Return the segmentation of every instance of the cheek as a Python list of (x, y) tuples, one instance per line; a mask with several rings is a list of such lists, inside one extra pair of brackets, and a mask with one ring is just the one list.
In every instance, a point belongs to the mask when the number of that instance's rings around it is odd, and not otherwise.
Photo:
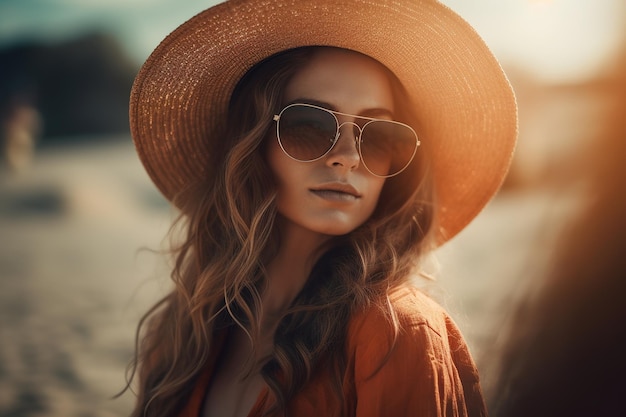
[(378, 205), (383, 188), (386, 180), (383, 178), (375, 177), (371, 176), (368, 186), (369, 191), (368, 194), (369, 195), (367, 207), (368, 217), (372, 215)]
[(280, 184), (281, 180), (280, 176), (283, 171), (284, 173), (284, 166), (285, 162), (282, 157), (283, 152), (282, 151), (277, 143), (276, 139), (273, 135), (265, 139), (269, 142), (266, 142), (266, 158), (268, 165), (276, 180)]
[(366, 164), (367, 168), (371, 171), (379, 175), (386, 175), (389, 173), (391, 166), (391, 156), (379, 156), (375, 158), (369, 158)]
[(289, 194), (294, 186), (299, 182), (301, 177), (305, 174), (302, 168), (302, 163), (295, 161), (283, 153), (275, 138), (273, 142), (268, 143), (267, 150), (267, 161), (270, 169), (274, 176), (279, 196)]

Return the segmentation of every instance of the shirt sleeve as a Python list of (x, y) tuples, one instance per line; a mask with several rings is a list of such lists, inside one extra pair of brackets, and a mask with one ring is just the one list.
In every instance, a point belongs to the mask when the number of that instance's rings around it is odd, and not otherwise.
[(401, 327), (394, 344), (393, 327), (386, 317), (367, 317), (355, 335), (353, 358), (356, 404), (356, 417), (410, 416), (415, 417), (478, 417), (487, 416), (475, 366), (466, 345), (452, 320), (440, 309), (438, 319), (432, 320), (419, 316), (404, 315), (400, 321)]

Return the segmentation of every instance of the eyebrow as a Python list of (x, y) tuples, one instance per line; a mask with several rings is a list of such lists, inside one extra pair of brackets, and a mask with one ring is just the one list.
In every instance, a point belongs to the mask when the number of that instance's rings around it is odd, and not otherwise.
[[(392, 111), (386, 108), (373, 108), (369, 109), (366, 109), (360, 113), (353, 116), (358, 116), (374, 118), (388, 117), (393, 120), (394, 119), (394, 115)], [(285, 104), (285, 106), (298, 103), (307, 104), (318, 106), (333, 111), (341, 113), (336, 107), (330, 103), (314, 99), (302, 97), (291, 101)]]

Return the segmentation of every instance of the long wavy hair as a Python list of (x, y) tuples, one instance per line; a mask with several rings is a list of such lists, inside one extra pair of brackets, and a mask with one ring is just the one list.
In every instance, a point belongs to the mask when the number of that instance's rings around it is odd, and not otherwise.
[[(174, 250), (173, 290), (145, 314), (138, 326), (135, 357), (130, 367), (129, 384), (138, 373), (138, 400), (132, 416), (173, 416), (186, 404), (196, 379), (215, 348), (215, 336), (229, 326), (241, 326), (256, 347), (261, 313), (260, 295), (266, 281), (264, 267), (280, 246), (277, 234), (276, 185), (266, 160), (266, 142), (271, 139), (272, 116), (280, 111), (284, 88), (292, 76), (309, 61), (320, 47), (305, 47), (282, 52), (267, 59), (250, 70), (239, 82), (231, 98), (228, 116), (216, 135), (218, 145), (212, 156), (211, 169), (204, 181), (180, 192), (174, 202), (182, 211), (177, 223), (186, 233)], [(432, 248), (433, 210), (432, 185), (424, 149), (420, 148), (410, 168), (385, 182), (378, 205), (370, 219), (350, 234), (335, 239), (315, 265), (305, 286), (281, 318), (273, 340), (273, 349), (270, 355), (252, 366), (260, 372), (277, 401), (272, 413), (285, 414), (289, 402), (308, 382), (322, 363), (333, 374), (332, 383), (338, 400), (343, 402), (341, 383), (346, 360), (344, 350), (348, 322), (354, 312), (373, 305), (384, 310), (397, 331), (397, 321), (388, 298), (389, 292), (409, 280), (421, 255)], [(400, 120), (419, 128), (417, 121), (406, 109), (410, 109), (401, 83), (388, 71)]]

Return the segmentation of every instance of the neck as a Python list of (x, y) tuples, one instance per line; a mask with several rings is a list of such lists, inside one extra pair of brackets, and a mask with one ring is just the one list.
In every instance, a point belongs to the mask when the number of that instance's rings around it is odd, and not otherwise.
[(266, 266), (268, 281), (262, 296), (263, 307), (265, 319), (272, 323), (272, 317), (279, 316), (293, 301), (305, 284), (315, 263), (322, 253), (324, 246), (331, 237), (327, 235), (316, 233), (289, 223), (281, 226), (281, 244), (276, 255)]

